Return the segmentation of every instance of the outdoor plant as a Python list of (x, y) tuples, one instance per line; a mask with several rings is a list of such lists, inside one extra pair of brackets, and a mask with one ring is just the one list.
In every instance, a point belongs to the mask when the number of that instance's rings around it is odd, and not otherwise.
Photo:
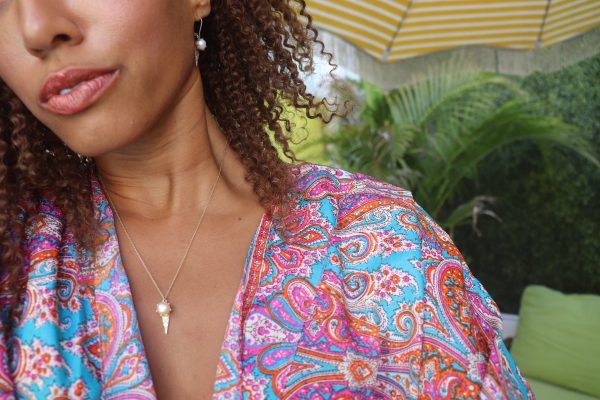
[[(503, 217), (501, 225), (490, 219), (482, 219), (477, 227), (483, 232), (480, 238), (467, 226), (455, 230), (454, 239), (474, 273), (483, 283), (503, 311), (516, 313), (519, 309), (519, 302), (523, 289), (529, 284), (540, 284), (567, 293), (600, 293), (600, 168), (570, 151), (551, 151), (552, 168), (547, 168), (544, 158), (535, 145), (528, 142), (519, 142), (501, 149), (486, 159), (479, 167), (477, 179), (467, 184), (468, 188), (461, 195), (461, 199), (469, 199), (474, 193), (489, 193), (497, 198), (493, 210)], [(526, 77), (511, 77), (542, 104), (542, 114), (554, 115), (586, 132), (590, 135), (597, 155), (600, 150), (600, 53), (583, 61), (550, 73), (537, 72)]]
[(510, 143), (529, 140), (537, 144), (540, 152), (547, 154), (556, 146), (572, 150), (600, 167), (589, 140), (579, 129), (556, 118), (543, 115), (539, 107), (523, 89), (510, 79), (491, 73), (474, 72), (459, 59), (430, 71), (421, 78), (392, 90), (387, 93), (364, 81), (352, 82), (357, 108), (354, 114), (328, 131), (324, 138), (327, 153), (333, 163), (343, 168), (368, 174), (412, 191), (416, 200), (452, 234), (456, 227), (475, 222), (480, 215), (496, 216), (490, 206), (494, 199), (484, 193), (477, 194), (465, 202), (455, 204), (466, 181), (476, 179), (478, 166), (484, 159)]

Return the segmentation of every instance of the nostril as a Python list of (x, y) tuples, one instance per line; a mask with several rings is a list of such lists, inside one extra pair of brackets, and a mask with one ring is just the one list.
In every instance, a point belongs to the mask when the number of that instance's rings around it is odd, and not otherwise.
[(72, 36), (68, 34), (64, 34), (62, 33), (60, 34), (56, 34), (53, 38), (51, 46), (53, 48), (61, 45), (70, 43), (72, 40)]
[(55, 42), (67, 42), (71, 40), (71, 38), (69, 35), (65, 34), (58, 34), (60, 35), (56, 35), (54, 39)]

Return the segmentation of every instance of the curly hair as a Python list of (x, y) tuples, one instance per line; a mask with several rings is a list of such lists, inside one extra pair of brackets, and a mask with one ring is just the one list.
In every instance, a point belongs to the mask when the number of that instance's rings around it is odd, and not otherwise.
[[(246, 178), (252, 185), (263, 207), (272, 215), (285, 210), (292, 192), (290, 167), (279, 155), (271, 136), (289, 159), (297, 161), (289, 145), (293, 127), (284, 105), (289, 104), (302, 111), (309, 118), (318, 118), (328, 123), (337, 112), (338, 106), (323, 99), (319, 100), (309, 93), (301, 77), (301, 72), (310, 72), (313, 67), (313, 45), (319, 45), (320, 53), (327, 57), (331, 66), (331, 55), (326, 53), (308, 14), (304, 0), (212, 0), (212, 13), (204, 20), (203, 35), (210, 45), (202, 54), (198, 64), (202, 74), (206, 103), (221, 127), (229, 145), (239, 156), (247, 170)], [(64, 219), (84, 245), (91, 246), (96, 228), (89, 176), (94, 166), (93, 160), (82, 158), (69, 149), (47, 128), (32, 115), (6, 85), (0, 80), (0, 275), (5, 284), (16, 281), (24, 269), (20, 246), (26, 238), (24, 232), (28, 216), (34, 216), (42, 195), (59, 208)]]

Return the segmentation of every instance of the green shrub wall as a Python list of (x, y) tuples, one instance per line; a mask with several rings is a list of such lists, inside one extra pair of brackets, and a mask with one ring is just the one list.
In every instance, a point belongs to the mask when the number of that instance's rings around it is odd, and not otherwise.
[[(590, 163), (564, 151), (551, 150), (543, 155), (533, 144), (521, 143), (507, 147), (484, 162), (480, 168), (478, 178), (471, 188), (455, 201), (459, 203), (477, 194), (489, 194), (498, 198), (493, 210), (503, 219), (501, 223), (491, 219), (480, 219), (478, 226), (482, 233), (481, 237), (477, 236), (469, 226), (455, 231), (455, 240), (474, 273), (482, 282), (504, 312), (517, 312), (521, 293), (527, 284), (541, 284), (569, 293), (600, 293), (600, 169)], [(544, 112), (558, 117), (577, 126), (592, 137), (597, 153), (600, 154), (600, 55), (553, 74), (535, 73), (521, 80), (523, 87), (542, 103)]]

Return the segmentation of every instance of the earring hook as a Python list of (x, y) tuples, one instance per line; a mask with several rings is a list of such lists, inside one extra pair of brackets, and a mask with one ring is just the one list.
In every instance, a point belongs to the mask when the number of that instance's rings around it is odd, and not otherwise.
[(201, 51), (204, 51), (207, 47), (207, 45), (206, 40), (201, 37), (201, 33), (203, 25), (203, 20), (201, 17), (200, 21), (200, 25), (197, 33), (194, 34), (196, 40), (195, 41), (195, 45), (196, 49), (195, 52), (195, 56), (196, 66), (198, 66), (199, 56)]

